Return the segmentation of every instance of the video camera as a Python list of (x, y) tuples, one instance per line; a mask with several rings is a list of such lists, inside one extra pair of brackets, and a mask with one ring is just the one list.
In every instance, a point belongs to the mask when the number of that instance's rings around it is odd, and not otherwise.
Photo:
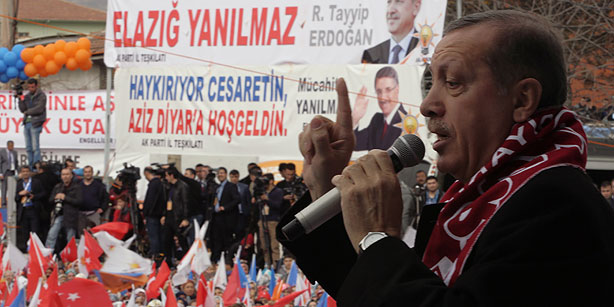
[(19, 82), (15, 84), (11, 84), (11, 90), (15, 91), (16, 92), (12, 95), (15, 97), (18, 97), (22, 95), (24, 90), (25, 81), (19, 81)]

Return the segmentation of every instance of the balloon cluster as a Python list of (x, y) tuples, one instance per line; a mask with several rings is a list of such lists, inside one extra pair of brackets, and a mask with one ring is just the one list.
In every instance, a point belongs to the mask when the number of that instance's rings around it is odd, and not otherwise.
[(67, 69), (72, 71), (78, 68), (85, 71), (90, 69), (92, 66), (90, 46), (91, 48), (91, 43), (89, 39), (82, 37), (76, 42), (66, 42), (63, 40), (59, 40), (54, 43), (48, 44), (45, 46), (39, 45), (30, 48), (26, 48), (21, 51), (21, 59), (25, 64), (24, 71), (25, 75), (31, 77), (38, 74), (42, 77), (55, 74), (65, 65)]
[(17, 78), (17, 77), (22, 80), (26, 80), (28, 77), (24, 72), (24, 68), (27, 64), (20, 58), (20, 54), (25, 48), (23, 45), (17, 44), (10, 51), (5, 47), (0, 48), (0, 82), (7, 83), (10, 79)]

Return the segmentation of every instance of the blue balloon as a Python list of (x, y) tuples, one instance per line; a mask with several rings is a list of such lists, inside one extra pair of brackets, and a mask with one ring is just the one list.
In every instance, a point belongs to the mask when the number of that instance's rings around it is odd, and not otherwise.
[(0, 60), (0, 74), (5, 72), (6, 71), (7, 67), (3, 60)]
[(2, 59), (6, 53), (10, 52), (9, 51), (6, 47), (0, 47), (0, 59)]
[(29, 79), (29, 78), (24, 71), (20, 71), (19, 74), (18, 79), (19, 77), (19, 79), (24, 81)]
[(25, 46), (21, 44), (17, 44), (13, 46), (12, 51), (13, 52), (17, 55), (20, 55), (22, 50), (25, 49)]
[(6, 76), (10, 79), (12, 79), (18, 76), (19, 75), (19, 71), (14, 67), (8, 67), (6, 71)]
[(6, 76), (8, 75), (2, 74), (0, 76), (0, 82), (7, 83), (9, 80), (10, 79)]
[(7, 52), (4, 56), (3, 58), (6, 65), (9, 66), (15, 66), (16, 63), (18, 58), (16, 54), (12, 52)]
[(22, 71), (26, 65), (26, 64), (20, 57), (16, 62), (15, 66), (18, 70)]

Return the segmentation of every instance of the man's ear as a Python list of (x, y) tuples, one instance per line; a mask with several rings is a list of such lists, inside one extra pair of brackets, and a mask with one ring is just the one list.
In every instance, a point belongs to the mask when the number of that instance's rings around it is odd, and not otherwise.
[(525, 78), (516, 83), (516, 84), (513, 88), (513, 93), (514, 103), (513, 120), (518, 123), (526, 121), (537, 110), (542, 94), (542, 86), (539, 81), (533, 78)]

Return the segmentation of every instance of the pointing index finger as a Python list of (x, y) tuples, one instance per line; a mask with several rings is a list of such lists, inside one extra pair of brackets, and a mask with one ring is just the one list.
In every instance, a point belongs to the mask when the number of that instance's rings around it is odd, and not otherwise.
[(338, 78), (336, 84), (336, 88), (338, 96), (338, 102), (337, 115), (336, 122), (345, 130), (351, 132), (353, 129), (351, 112), (351, 108), (346, 84), (343, 78)]

